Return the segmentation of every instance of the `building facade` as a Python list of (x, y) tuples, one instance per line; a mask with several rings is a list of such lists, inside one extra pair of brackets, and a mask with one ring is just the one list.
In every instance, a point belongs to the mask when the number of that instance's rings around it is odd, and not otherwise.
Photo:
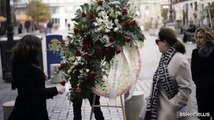
[[(72, 25), (72, 20), (71, 20), (74, 16), (75, 12), (79, 7), (81, 5), (84, 3), (87, 3), (91, 1), (92, 0), (40, 0), (44, 3), (48, 6), (49, 6), (51, 13), (52, 22), (61, 30), (67, 29), (68, 25), (68, 24)], [(151, 21), (151, 19), (160, 21), (162, 20), (161, 13), (161, 9), (164, 7), (168, 7), (170, 2), (168, 1), (170, 0), (130, 0), (130, 4), (131, 2), (132, 6), (136, 6), (136, 12), (138, 16), (136, 19), (138, 20), (140, 25), (145, 25), (143, 24), (147, 21)], [(31, 0), (9, 0), (13, 2), (12, 3), (11, 5), (14, 10), (15, 15), (18, 15), (25, 14), (25, 12), (27, 5)], [(1, 9), (4, 7), (6, 6), (4, 5), (2, 5), (3, 4), (5, 0), (1, 0), (0, 6), (1, 4)], [(3, 11), (1, 10), (3, 13), (3, 16), (5, 13), (3, 9)], [(1, 11), (0, 14), (2, 15)]]
[[(82, 4), (90, 2), (90, 0), (42, 0), (42, 2), (46, 4), (50, 8), (52, 21), (54, 24), (54, 25), (58, 26), (59, 30), (63, 30), (68, 28), (68, 24), (70, 24), (71, 26), (69, 27), (72, 27), (72, 21), (71, 19), (74, 17), (75, 12), (79, 7)], [(136, 14), (137, 12), (138, 16), (136, 19), (138, 19), (139, 23), (139, 24), (143, 25), (145, 21), (148, 21), (152, 19), (158, 20), (157, 19), (161, 20), (161, 9), (163, 1), (165, 1), (165, 4), (168, 4), (168, 0), (130, 0), (131, 4), (133, 4), (137, 9)], [(15, 3), (15, 11), (16, 15), (22, 14), (25, 12), (26, 6), (30, 1), (31, 0), (16, 0)]]
[(173, 0), (173, 9), (176, 21), (181, 21), (183, 25), (186, 25), (193, 24), (197, 26), (201, 26), (206, 23), (203, 23), (203, 22), (207, 17), (209, 13), (206, 10), (206, 9), (214, 0), (182, 0)]

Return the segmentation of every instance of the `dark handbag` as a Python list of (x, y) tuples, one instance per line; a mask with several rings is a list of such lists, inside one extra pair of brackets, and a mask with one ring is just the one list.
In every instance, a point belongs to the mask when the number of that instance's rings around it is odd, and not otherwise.
[(146, 111), (145, 118), (144, 120), (151, 120), (151, 111)]

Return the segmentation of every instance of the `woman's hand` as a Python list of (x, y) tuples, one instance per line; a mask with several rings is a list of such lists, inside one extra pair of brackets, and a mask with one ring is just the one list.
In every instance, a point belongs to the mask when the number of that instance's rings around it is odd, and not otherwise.
[(58, 87), (57, 85), (57, 90), (59, 94), (63, 94), (65, 91), (65, 87), (61, 85), (59, 85)]

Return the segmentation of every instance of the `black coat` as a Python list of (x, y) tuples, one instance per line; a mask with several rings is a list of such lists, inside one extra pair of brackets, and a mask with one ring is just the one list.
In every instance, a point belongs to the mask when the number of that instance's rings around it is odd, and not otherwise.
[(192, 53), (192, 55), (191, 68), (193, 81), (195, 82), (197, 91), (200, 92), (214, 92), (214, 86), (213, 88), (214, 82), (214, 49), (212, 52), (209, 56), (205, 57), (201, 57), (198, 52), (198, 49), (194, 49)]
[[(192, 53), (192, 60), (191, 64), (192, 76), (194, 83), (195, 81), (196, 87), (196, 96), (198, 108), (198, 112), (201, 113), (210, 113), (211, 116), (214, 116), (214, 112), (213, 108), (214, 104), (214, 100), (213, 96), (214, 90), (213, 84), (214, 86), (214, 50), (211, 52), (209, 56), (205, 57), (200, 56), (198, 52), (198, 49), (194, 49)], [(206, 120), (210, 118), (207, 118), (203, 117), (203, 119), (203, 120), (207, 119)], [(202, 118), (198, 117), (201, 119), (202, 120)]]
[(17, 88), (18, 94), (15, 104), (14, 109), (10, 117), (9, 116), (9, 120), (49, 120), (47, 111), (46, 106), (46, 99), (51, 98), (56, 95), (58, 94), (56, 87), (49, 88), (45, 88), (45, 76), (41, 69), (34, 65), (33, 64), (20, 62), (21, 63), (13, 63), (13, 67), (12, 72), (13, 81), (12, 83), (13, 87)]

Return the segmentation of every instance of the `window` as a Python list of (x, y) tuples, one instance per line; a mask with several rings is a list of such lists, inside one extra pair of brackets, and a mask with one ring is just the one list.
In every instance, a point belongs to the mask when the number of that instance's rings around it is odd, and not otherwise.
[(55, 24), (59, 25), (60, 21), (60, 19), (58, 18), (52, 18), (52, 23)]
[(195, 11), (197, 11), (198, 7), (198, 5), (196, 1), (194, 7), (195, 7)]

